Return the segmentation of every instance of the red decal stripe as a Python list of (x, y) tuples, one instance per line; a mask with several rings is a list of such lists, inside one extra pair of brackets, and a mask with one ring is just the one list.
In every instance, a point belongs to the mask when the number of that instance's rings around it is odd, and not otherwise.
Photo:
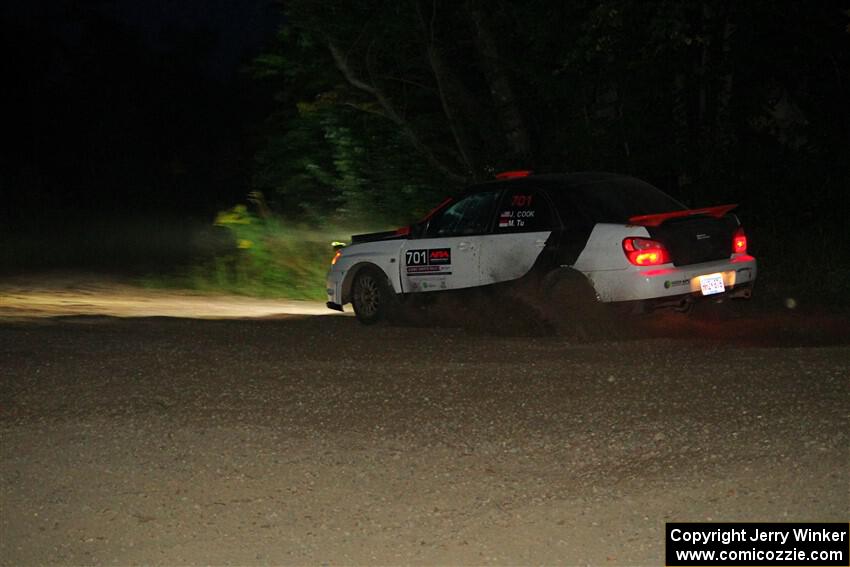
[(513, 171), (509, 171), (503, 172), (496, 174), (496, 179), (512, 179), (517, 178), (528, 177), (532, 172), (529, 170), (517, 170)]
[(424, 216), (419, 222), (424, 222), (428, 220), (445, 206), (453, 201), (453, 197), (448, 197), (439, 204)]

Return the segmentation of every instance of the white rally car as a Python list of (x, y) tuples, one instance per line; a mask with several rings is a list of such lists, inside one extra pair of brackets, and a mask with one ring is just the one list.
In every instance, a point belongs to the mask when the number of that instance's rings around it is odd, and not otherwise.
[[(747, 253), (747, 239), (731, 204), (691, 210), (650, 184), (631, 177), (606, 173), (577, 173), (558, 175), (532, 175), (528, 172), (506, 172), (495, 181), (472, 186), (456, 198), (448, 199), (420, 222), (396, 231), (353, 236), (351, 245), (338, 249), (327, 278), (328, 308), (340, 310), (350, 302), (359, 321), (370, 324), (388, 317), (406, 301), (469, 288), (522, 286), (523, 294), (535, 289), (550, 306), (570, 305), (570, 300), (607, 304), (685, 307), (700, 296), (749, 298), (757, 272), (757, 260)], [(575, 317), (569, 306), (555, 317)]]

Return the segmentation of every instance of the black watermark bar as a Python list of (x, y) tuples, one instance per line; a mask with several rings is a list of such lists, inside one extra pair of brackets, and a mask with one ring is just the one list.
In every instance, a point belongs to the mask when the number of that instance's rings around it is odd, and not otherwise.
[(850, 566), (850, 526), (846, 523), (666, 523), (666, 565), (670, 567), (727, 566)]

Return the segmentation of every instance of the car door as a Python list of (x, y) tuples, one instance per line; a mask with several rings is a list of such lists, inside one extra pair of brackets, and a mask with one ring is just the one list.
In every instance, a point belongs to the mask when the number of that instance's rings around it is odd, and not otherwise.
[(496, 218), (492, 233), (482, 237), (480, 265), (480, 285), (494, 284), (519, 279), (529, 272), (546, 246), (556, 222), (550, 202), (544, 193), (526, 185), (518, 185), (505, 191), (496, 210)]
[(400, 266), (403, 292), (426, 292), (466, 288), (480, 285), (480, 265), (482, 238), (489, 230), (500, 194), (499, 189), (475, 192), (449, 205), (431, 218), (421, 238), (406, 240), (401, 251)]

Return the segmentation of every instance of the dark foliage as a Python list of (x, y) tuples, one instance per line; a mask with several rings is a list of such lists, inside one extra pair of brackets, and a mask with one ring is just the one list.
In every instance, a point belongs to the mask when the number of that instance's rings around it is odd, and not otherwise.
[(0, 155), (3, 227), (83, 226), (89, 217), (118, 219), (141, 212), (206, 218), (257, 191), (282, 217), (308, 223), (341, 221), (348, 225), (407, 222), (468, 182), (489, 178), (500, 169), (529, 168), (539, 171), (610, 170), (644, 177), (692, 206), (737, 202), (764, 270), (793, 275), (801, 262), (822, 269), (824, 279), (846, 285), (850, 253), (845, 235), (850, 183), (850, 37), (846, 7), (837, 2), (616, 0), (561, 2), (546, 0), (429, 0), (326, 2), (289, 0), (274, 17), (283, 24), (272, 44), (241, 73), (210, 72), (221, 30), (173, 27), (152, 43), (142, 30), (117, 17), (111, 2), (59, 0), (3, 7), (5, 133), (9, 148)]
[(800, 263), (825, 268), (846, 282), (849, 251), (843, 227), (850, 209), (846, 195), (850, 182), (850, 115), (847, 71), (850, 67), (849, 15), (834, 3), (704, 1), (693, 3), (621, 0), (561, 3), (546, 1), (457, 2), (361, 0), (357, 2), (321, 4), (298, 0), (285, 3), (285, 21), (275, 48), (256, 61), (254, 72), (278, 88), (278, 106), (259, 157), (254, 186), (276, 196), (285, 211), (323, 216), (358, 215), (389, 217), (405, 209), (419, 212), (430, 201), (466, 182), (488, 178), (496, 171), (520, 167), (544, 171), (611, 170), (646, 178), (694, 207), (735, 201), (751, 232), (753, 251), (764, 256), (768, 270)]

